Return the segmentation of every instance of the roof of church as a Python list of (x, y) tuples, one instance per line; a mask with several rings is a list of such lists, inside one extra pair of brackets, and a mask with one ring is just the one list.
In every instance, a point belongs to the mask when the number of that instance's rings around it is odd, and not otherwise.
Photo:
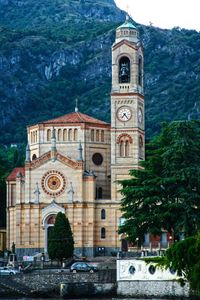
[(17, 174), (20, 173), (21, 173), (22, 176), (26, 175), (25, 174), (25, 168), (23, 167), (16, 167), (18, 168), (14, 168), (10, 174), (6, 179), (8, 180), (6, 181), (15, 181), (16, 179)]
[(57, 118), (41, 122), (39, 123), (48, 124), (66, 123), (89, 123), (103, 125), (110, 125), (110, 124), (92, 117), (87, 115), (80, 112), (72, 112), (74, 113), (70, 113)]

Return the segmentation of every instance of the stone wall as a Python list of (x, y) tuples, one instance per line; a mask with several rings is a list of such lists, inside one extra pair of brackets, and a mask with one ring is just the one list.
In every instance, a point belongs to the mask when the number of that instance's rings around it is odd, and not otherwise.
[(79, 289), (84, 296), (99, 295), (111, 295), (116, 294), (116, 274), (115, 270), (109, 270), (103, 271), (101, 270), (95, 273), (77, 273), (75, 274), (68, 271), (62, 271), (58, 269), (57, 271), (44, 270), (31, 273), (24, 274), (20, 274), (15, 276), (5, 276), (1, 278), (0, 291), (0, 297), (3, 295), (9, 295), (14, 293), (15, 295), (34, 296), (48, 296), (48, 298), (54, 298), (60, 294), (60, 290), (61, 284), (65, 284), (65, 291), (69, 292), (71, 296), (72, 295), (76, 295)]
[(25, 274), (21, 274), (14, 276), (1, 276), (0, 283), (0, 298), (3, 296), (16, 295), (14, 296), (20, 295), (24, 296), (56, 298), (61, 294), (64, 298), (80, 298), (81, 295), (86, 297), (91, 296), (116, 296), (136, 298), (149, 298), (153, 297), (158, 299), (163, 298), (184, 298), (189, 297), (189, 285), (187, 284), (183, 287), (175, 280), (121, 280), (116, 283), (116, 270), (100, 270), (96, 273), (70, 273), (69, 270), (62, 271), (59, 269), (57, 270), (43, 270)]
[(117, 283), (117, 294), (120, 296), (129, 296), (138, 298), (155, 297), (153, 298), (172, 297), (189, 297), (189, 285), (187, 284), (183, 287), (176, 281), (153, 281), (147, 280), (149, 281), (121, 281)]
[(169, 297), (189, 297), (190, 292), (189, 283), (182, 287), (179, 282), (180, 277), (176, 273), (174, 269), (162, 269), (157, 266), (154, 262), (147, 264), (143, 259), (117, 259), (117, 291), (118, 295), (144, 298), (149, 297), (153, 297), (157, 298), (162, 297), (166, 298)]

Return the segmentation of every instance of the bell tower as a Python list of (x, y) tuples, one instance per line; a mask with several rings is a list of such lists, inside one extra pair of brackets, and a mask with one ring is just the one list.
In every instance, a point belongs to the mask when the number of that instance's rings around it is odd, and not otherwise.
[(112, 182), (111, 197), (113, 201), (118, 201), (122, 198), (118, 191), (120, 188), (116, 181), (129, 178), (129, 170), (139, 168), (139, 161), (144, 159), (144, 106), (143, 83), (143, 47), (140, 41), (138, 29), (132, 24), (127, 15), (125, 23), (120, 26), (116, 29), (116, 38), (112, 48), (112, 79), (111, 102), (111, 178)]

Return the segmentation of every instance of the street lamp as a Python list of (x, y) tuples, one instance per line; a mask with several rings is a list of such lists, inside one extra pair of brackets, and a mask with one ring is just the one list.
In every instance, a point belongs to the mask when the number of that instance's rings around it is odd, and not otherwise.
[(137, 251), (138, 253), (138, 246), (139, 238), (137, 237), (136, 239)]

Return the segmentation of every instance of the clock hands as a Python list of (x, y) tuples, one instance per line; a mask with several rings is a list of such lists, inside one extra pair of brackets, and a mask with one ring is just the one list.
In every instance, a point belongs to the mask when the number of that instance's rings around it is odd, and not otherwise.
[(121, 109), (120, 107), (117, 113), (117, 115), (120, 121), (124, 122), (129, 121), (129, 120), (131, 117), (131, 113), (130, 109), (125, 107), (121, 107)]
[(125, 111), (122, 116), (122, 119), (125, 115), (126, 119), (128, 119), (128, 117)]

